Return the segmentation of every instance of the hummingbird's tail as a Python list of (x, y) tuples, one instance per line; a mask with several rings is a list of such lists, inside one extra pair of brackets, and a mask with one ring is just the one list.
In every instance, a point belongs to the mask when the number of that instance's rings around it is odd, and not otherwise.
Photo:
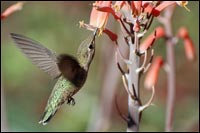
[(41, 124), (46, 125), (51, 119), (55, 114), (57, 111), (57, 109), (54, 109), (53, 111), (49, 109), (45, 109), (45, 111), (41, 117), (40, 122), (39, 120), (39, 124)]

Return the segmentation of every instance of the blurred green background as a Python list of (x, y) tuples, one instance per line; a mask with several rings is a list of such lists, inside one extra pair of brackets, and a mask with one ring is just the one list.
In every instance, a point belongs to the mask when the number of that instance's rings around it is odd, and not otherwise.
[[(83, 19), (87, 23), (89, 20), (92, 2), (26, 2), (22, 10), (14, 13), (9, 17), (1, 22), (1, 80), (2, 98), (1, 114), (3, 118), (1, 122), (8, 131), (87, 131), (88, 126), (93, 109), (98, 103), (101, 91), (102, 76), (101, 59), (103, 54), (102, 45), (110, 45), (111, 42), (101, 44), (102, 40), (107, 39), (105, 36), (99, 38), (96, 43), (97, 45), (95, 58), (91, 65), (87, 81), (83, 88), (74, 97), (77, 101), (75, 106), (63, 105), (46, 127), (38, 124), (39, 119), (42, 114), (48, 98), (55, 82), (51, 80), (48, 76), (31, 63), (14, 45), (9, 35), (11, 32), (25, 35), (40, 42), (45, 46), (59, 53), (67, 53), (72, 55), (76, 55), (76, 51), (79, 45), (91, 32), (84, 29), (80, 29), (78, 22)], [(176, 69), (177, 79), (176, 102), (174, 122), (174, 131), (199, 131), (199, 2), (189, 2), (188, 8), (192, 11), (188, 12), (183, 8), (177, 6), (173, 19), (174, 35), (179, 27), (183, 25), (187, 27), (191, 37), (195, 45), (197, 56), (196, 62), (189, 62), (185, 57), (181, 40), (176, 47)], [(140, 131), (163, 131), (165, 122), (166, 82), (166, 73), (162, 70), (159, 76), (159, 81), (156, 87), (156, 97), (153, 102), (157, 105), (144, 111), (141, 122)], [(114, 105), (110, 105), (114, 107), (111, 119), (111, 123), (108, 131), (126, 131), (126, 124), (119, 116)], [(165, 48), (163, 40), (159, 40), (156, 44), (155, 50), (157, 55), (162, 55), (165, 59)], [(1, 2), (1, 12), (5, 10), (7, 7), (16, 2)], [(123, 91), (121, 79), (117, 89), (121, 96), (128, 96)], [(141, 95), (145, 97), (141, 98), (145, 101), (149, 98), (150, 94), (142, 88)], [(124, 105), (122, 110), (126, 110), (127, 106), (127, 99), (121, 99)], [(155, 20), (152, 25), (151, 30), (159, 23)]]

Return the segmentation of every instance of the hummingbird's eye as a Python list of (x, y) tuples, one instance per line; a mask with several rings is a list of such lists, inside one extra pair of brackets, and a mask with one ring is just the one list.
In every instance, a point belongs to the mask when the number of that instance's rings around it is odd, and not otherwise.
[(90, 50), (94, 48), (94, 46), (93, 45), (89, 45), (89, 48)]

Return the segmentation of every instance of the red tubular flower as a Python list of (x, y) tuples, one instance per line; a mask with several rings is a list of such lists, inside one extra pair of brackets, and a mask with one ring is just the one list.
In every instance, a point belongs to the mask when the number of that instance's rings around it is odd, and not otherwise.
[(163, 11), (166, 7), (176, 4), (176, 2), (174, 1), (165, 1), (163, 2), (155, 8), (153, 12), (157, 12), (155, 13), (153, 13), (156, 17), (159, 16), (161, 11)]
[(150, 47), (152, 46), (150, 45), (153, 45), (154, 36), (156, 40), (157, 39), (158, 39), (164, 36), (165, 34), (165, 32), (163, 28), (161, 27), (157, 27), (156, 30), (156, 38), (154, 32), (149, 35), (140, 45), (140, 51), (144, 51), (148, 49)]
[(163, 64), (163, 60), (162, 57), (158, 56), (160, 57), (156, 57), (151, 66), (146, 76), (144, 83), (145, 88), (150, 89), (156, 84), (158, 77), (158, 75), (159, 71)]
[[(111, 3), (113, 2), (109, 1), (98, 1), (94, 3), (93, 6), (90, 17), (90, 22), (89, 24), (85, 24), (84, 21), (79, 21), (81, 27), (84, 27), (88, 29), (88, 30), (92, 30), (92, 31), (96, 30), (97, 27), (99, 29), (99, 33), (97, 34), (101, 35), (102, 33), (103, 32), (107, 34), (112, 41), (116, 41), (117, 39), (117, 35), (111, 31), (105, 28), (106, 26), (107, 21), (110, 13), (113, 14), (114, 18), (115, 16), (117, 20), (118, 19), (120, 18), (115, 14), (115, 12), (111, 7)], [(122, 6), (122, 2), (121, 4), (119, 3), (120, 5), (118, 6)]]
[(184, 7), (186, 10), (191, 11), (185, 6), (189, 3), (186, 1), (163, 1), (162, 3), (155, 8), (153, 9), (152, 14), (152, 15), (156, 17), (160, 15), (160, 11), (161, 12), (166, 8), (172, 5), (178, 5)]
[(98, 1), (94, 3), (94, 6), (91, 12), (90, 19), (90, 25), (95, 26), (93, 27), (97, 27), (100, 28), (103, 32), (103, 28), (104, 28), (106, 24), (108, 19), (109, 13), (105, 12), (98, 11), (96, 8), (96, 7), (101, 6), (110, 7), (111, 5), (111, 1)]
[(179, 37), (183, 39), (185, 39), (189, 37), (188, 31), (185, 27), (181, 27), (178, 31), (178, 37)]
[(186, 56), (188, 60), (193, 61), (195, 58), (195, 50), (192, 40), (189, 38), (185, 39), (184, 40), (184, 47)]
[(22, 9), (24, 2), (17, 2), (17, 3), (12, 5), (5, 10), (1, 15), (1, 20), (2, 20), (9, 16), (13, 13), (17, 11)]
[(194, 45), (189, 35), (188, 31), (185, 27), (181, 27), (178, 31), (178, 32), (177, 36), (182, 39), (183, 39), (184, 43), (185, 54), (186, 54), (187, 59), (191, 61), (195, 59), (195, 50)]

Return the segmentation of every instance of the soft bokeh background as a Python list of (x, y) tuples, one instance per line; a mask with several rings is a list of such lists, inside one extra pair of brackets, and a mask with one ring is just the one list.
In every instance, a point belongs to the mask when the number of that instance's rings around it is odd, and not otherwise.
[[(103, 82), (103, 76), (109, 71), (104, 71), (111, 61), (104, 62), (104, 55), (108, 52), (107, 48), (112, 47), (111, 43), (106, 36), (100, 37), (96, 42), (97, 46), (96, 49), (97, 51), (94, 60), (91, 65), (87, 81), (83, 88), (74, 96), (77, 105), (73, 106), (63, 105), (47, 126), (38, 125), (38, 121), (42, 113), (55, 82), (51, 80), (48, 76), (31, 63), (14, 45), (9, 35), (10, 32), (23, 34), (40, 42), (47, 47), (59, 53), (67, 53), (72, 55), (76, 55), (76, 51), (79, 45), (91, 32), (84, 29), (80, 29), (78, 23), (81, 19), (88, 23), (92, 2), (27, 2), (22, 10), (15, 13), (1, 22), (1, 85), (2, 99), (1, 113), (2, 117), (1, 122), (3, 128), (9, 131), (86, 131), (98, 121), (95, 118), (95, 108), (99, 107), (99, 100), (102, 94), (101, 89)], [(199, 131), (199, 2), (189, 2), (188, 8), (192, 11), (190, 13), (183, 8), (177, 6), (173, 19), (174, 34), (181, 25), (187, 26), (191, 37), (195, 44), (198, 59), (194, 62), (189, 62), (185, 57), (181, 40), (176, 47), (176, 67), (177, 81), (176, 102), (174, 122), (174, 131)], [(166, 83), (166, 73), (162, 70), (159, 76), (159, 81), (156, 87), (156, 97), (154, 100), (155, 106), (151, 107), (144, 111), (141, 122), (140, 131), (163, 131), (165, 122)], [(126, 131), (126, 124), (119, 116), (116, 110), (114, 101), (112, 102), (111, 119), (107, 131)], [(118, 100), (122, 110), (126, 115), (127, 107), (127, 96), (123, 88), (121, 80), (118, 80), (114, 94), (118, 95)], [(163, 40), (159, 40), (156, 44), (155, 50), (157, 55), (161, 55), (165, 58), (165, 47)], [(150, 93), (142, 88), (141, 89), (142, 100), (145, 101), (149, 98)], [(9, 6), (16, 2), (1, 2), (1, 12)], [(155, 20), (150, 30), (151, 30), (159, 23)], [(115, 77), (107, 79), (112, 83)], [(113, 68), (119, 73), (114, 64)]]

